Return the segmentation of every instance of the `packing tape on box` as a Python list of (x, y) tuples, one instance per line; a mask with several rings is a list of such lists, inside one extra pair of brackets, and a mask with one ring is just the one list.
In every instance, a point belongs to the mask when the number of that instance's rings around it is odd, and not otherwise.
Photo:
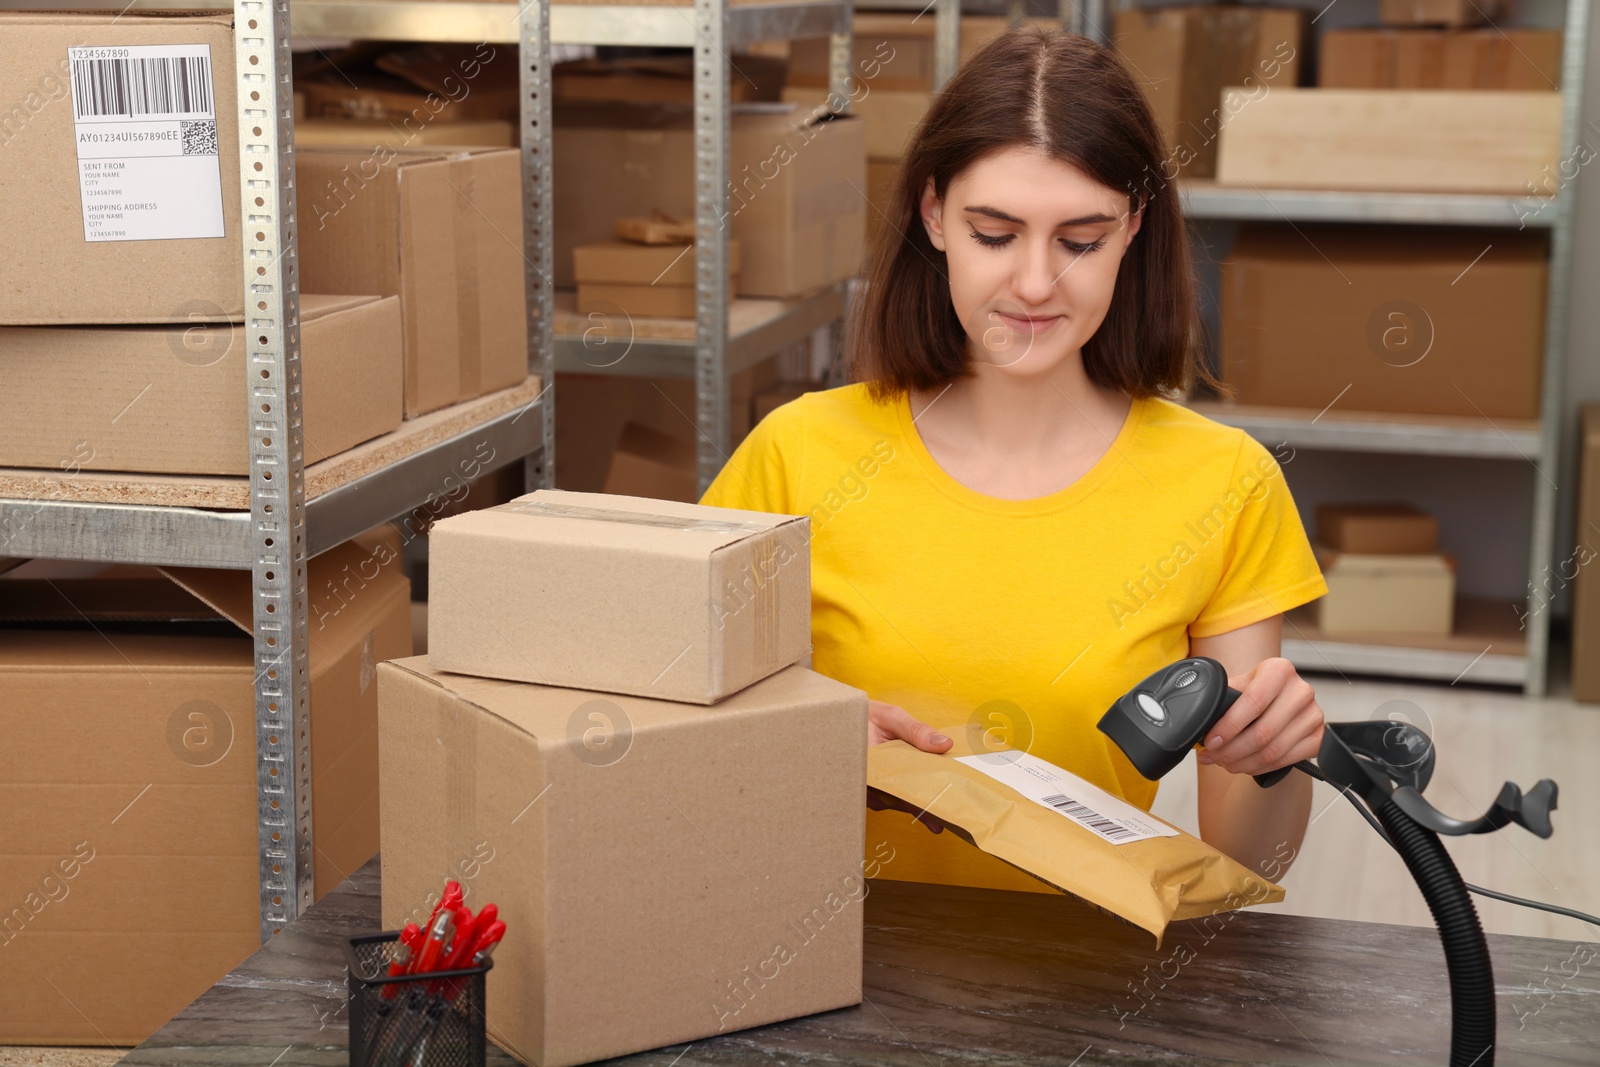
[(774, 527), (756, 522), (735, 522), (717, 519), (702, 519), (597, 508), (539, 500), (510, 502), (495, 509), (536, 514), (546, 517), (585, 519), (690, 531), (754, 534), (766, 532)]

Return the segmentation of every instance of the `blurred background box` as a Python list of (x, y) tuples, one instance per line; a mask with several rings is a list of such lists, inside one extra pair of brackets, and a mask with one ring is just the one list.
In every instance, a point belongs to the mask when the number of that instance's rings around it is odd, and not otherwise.
[[(851, 76), (863, 85), (868, 96), (880, 90), (932, 90), (935, 67), (934, 38), (935, 20), (926, 13), (857, 12), (853, 15)], [(827, 37), (797, 39), (789, 43), (786, 85), (796, 87), (829, 88), (829, 41)], [(973, 53), (1006, 30), (1010, 21), (1002, 16), (962, 15), (959, 27), (960, 63), (964, 63)], [(1060, 26), (1058, 20), (1032, 17), (1024, 21), (1047, 28)]]
[(1317, 624), (1324, 633), (1410, 633), (1451, 634), (1455, 584), (1455, 560), (1444, 554), (1383, 554), (1343, 553), (1318, 544), (1313, 547), (1330, 591), (1315, 602)]
[(1316, 539), (1320, 543), (1338, 552), (1380, 554), (1428, 554), (1438, 551), (1438, 518), (1407, 503), (1374, 503), (1370, 504), (1324, 504), (1315, 508)]
[(1298, 84), (1307, 19), (1302, 11), (1285, 8), (1196, 5), (1143, 10), (1120, 10), (1114, 13), (1113, 46), (1144, 93), (1170, 152), (1163, 175), (1152, 176), (1157, 180), (1185, 177), (1210, 177), (1216, 173), (1218, 132), (1228, 117), (1219, 105), (1223, 87), (1238, 86), (1270, 94)]
[[(56, 468), (70, 458), (78, 469), (181, 474), (249, 475), (250, 427), (243, 403), (250, 340), (245, 325), (223, 323), (185, 326), (0, 327), (0, 466)], [(393, 297), (304, 295), (300, 298), (302, 420), (304, 460), (310, 465), (398, 427), (401, 422), (402, 386), (399, 301)]]
[(1317, 189), (1527, 194), (1558, 162), (1562, 97), (1558, 91), (1407, 89), (1283, 88), (1254, 98), (1232, 87), (1223, 92), (1223, 110), (1230, 113), (1219, 138), (1216, 178), (1223, 185)]
[(507, 236), (522, 234), (521, 161), (517, 150), (462, 147), (367, 151), (358, 149), (308, 148), (295, 152), (301, 283), (308, 290), (342, 284), (400, 298), (405, 378), (405, 416), (409, 418), (522, 382), (528, 376), (523, 244)]
[(603, 490), (607, 493), (696, 503), (700, 497), (697, 491), (696, 448), (694, 442), (630, 422), (624, 426), (612, 455)]
[[(728, 213), (730, 232), (743, 245), (739, 295), (784, 298), (806, 295), (858, 271), (864, 242), (867, 206), (859, 191), (865, 187), (865, 130), (860, 118), (833, 118), (812, 123), (810, 114), (788, 105), (765, 104), (734, 105), (730, 121)], [(612, 238), (616, 217), (660, 213), (679, 218), (694, 217), (693, 108), (677, 105), (563, 104), (556, 109), (554, 135), (555, 285), (566, 289), (575, 285), (571, 252), (577, 246)]]
[(1343, 410), (1534, 419), (1538, 416), (1547, 268), (1546, 240), (1530, 232), (1414, 231), (1305, 225), (1296, 228), (1245, 224), (1222, 268), (1220, 375), (1238, 390), (1238, 403), (1322, 410), (1336, 399)]
[[(607, 240), (574, 248), (574, 270), (577, 281), (576, 309), (579, 313), (623, 314), (629, 317), (695, 317), (695, 261), (693, 245), (652, 245), (620, 240)], [(740, 255), (739, 241), (728, 239), (729, 295), (736, 294)]]
[[(1600, 404), (1589, 403), (1580, 408), (1578, 489), (1575, 511), (1575, 551), (1571, 562), (1561, 571), (1560, 578), (1572, 577), (1573, 583), (1571, 627), (1571, 686), (1573, 700), (1588, 703), (1600, 703), (1600, 580), (1592, 564), (1600, 553)], [(1534, 595), (1547, 596), (1542, 590)]]
[[(53, 903), (19, 931), (7, 928), (6, 966), (0, 969), (0, 1044), (85, 1045), (138, 1044), (260, 946), (261, 934), (251, 577), (249, 571), (121, 566), (118, 577), (29, 579), (26, 564), (0, 582), (0, 725), (7, 739), (6, 809), (18, 813), (0, 842), (0, 898), (19, 906), (81, 841), (89, 858), (65, 884), (71, 904)], [(307, 560), (308, 661), (315, 898), (320, 898), (377, 852), (379, 842), (376, 664), (412, 654), (409, 587), (400, 563), (398, 533), (385, 524)]]
[[(693, 56), (686, 52), (682, 54), (578, 59), (555, 64), (552, 71), (555, 101), (563, 102), (596, 101), (693, 103)], [(778, 100), (786, 69), (783, 60), (767, 56), (735, 53), (729, 63), (729, 100), (735, 103)]]
[(1482, 25), (1499, 17), (1509, 6), (1509, 0), (1379, 0), (1379, 21), (1385, 25), (1395, 26), (1426, 25), (1456, 27)]
[(1318, 83), (1322, 88), (1553, 90), (1559, 87), (1562, 33), (1558, 30), (1518, 29), (1463, 30), (1418, 28), (1410, 29), (1337, 29), (1325, 31), (1320, 40)]
[[(930, 90), (914, 90), (875, 88), (860, 99), (850, 104), (849, 113), (859, 117), (865, 126), (864, 144), (867, 157), (873, 160), (896, 161), (902, 158), (912, 135), (918, 127), (931, 104), (933, 96)], [(782, 101), (795, 105), (804, 115), (819, 114), (826, 110), (829, 91), (825, 88), (786, 86), (782, 92)]]
[[(235, 49), (232, 14), (0, 12), (0, 98), (6, 108), (0, 128), (0, 250), (8, 260), (0, 290), (0, 324), (96, 324), (242, 321), (244, 289), (240, 232)], [(122, 158), (122, 197), (98, 201), (118, 208), (94, 215), (93, 229), (104, 236), (127, 224), (159, 235), (148, 239), (88, 239), (84, 203), (113, 183), (85, 176), (81, 169), (67, 49), (85, 44), (137, 47), (203, 45), (209, 49), (209, 87), (216, 152), (142, 160)], [(136, 68), (109, 59), (82, 61), (101, 64), (96, 73), (131, 94)], [(143, 195), (158, 205), (134, 224), (123, 207)], [(177, 137), (185, 121), (204, 124), (196, 117), (157, 125)], [(177, 199), (161, 199), (160, 188), (185, 190)], [(85, 194), (84, 181), (99, 182)]]
[(516, 144), (515, 129), (512, 123), (501, 119), (470, 120), (430, 124), (412, 131), (404, 131), (392, 120), (367, 120), (344, 118), (298, 119), (295, 124), (295, 140), (297, 149), (317, 147), (344, 147), (370, 150), (381, 144), (396, 152), (409, 145), (416, 146), (460, 145), (484, 147), (510, 147)]
[(397, 123), (402, 135), (439, 123), (493, 119), (518, 123), (520, 94), (516, 46), (507, 44), (398, 43), (360, 40), (330, 54), (317, 50), (295, 52), (295, 88), (305, 96), (305, 114), (307, 118), (354, 119)]

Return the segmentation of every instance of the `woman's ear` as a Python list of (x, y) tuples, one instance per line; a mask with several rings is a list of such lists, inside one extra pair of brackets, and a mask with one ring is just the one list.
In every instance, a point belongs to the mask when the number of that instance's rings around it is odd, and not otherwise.
[(939, 251), (945, 251), (946, 247), (942, 225), (942, 204), (936, 192), (933, 178), (930, 176), (925, 183), (920, 203), (920, 214), (931, 244)]
[(1136, 199), (1130, 196), (1130, 213), (1128, 217), (1128, 233), (1127, 240), (1130, 242), (1140, 229), (1148, 206), (1148, 199), (1141, 197)]

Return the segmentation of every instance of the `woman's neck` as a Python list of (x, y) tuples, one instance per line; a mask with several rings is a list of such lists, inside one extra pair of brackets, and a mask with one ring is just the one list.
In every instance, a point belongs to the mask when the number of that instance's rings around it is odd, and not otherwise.
[(1052, 495), (1077, 482), (1107, 454), (1129, 415), (1131, 400), (1123, 391), (1098, 388), (1083, 375), (1080, 358), (1074, 357), (1043, 374), (1029, 377), (1013, 376), (980, 363), (972, 376), (955, 380), (947, 390), (911, 395), (911, 413), (919, 437), (934, 460), (948, 475), (971, 490), (1001, 499), (1026, 500)]

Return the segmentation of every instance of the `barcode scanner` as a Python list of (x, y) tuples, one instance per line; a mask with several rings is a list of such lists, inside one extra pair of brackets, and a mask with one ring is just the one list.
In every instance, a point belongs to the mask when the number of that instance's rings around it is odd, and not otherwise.
[[(1099, 721), (1098, 728), (1113, 740), (1145, 778), (1154, 781), (1176, 768), (1242, 694), (1228, 686), (1225, 668), (1214, 658), (1201, 656), (1182, 659), (1148, 677), (1117, 700)], [(1276, 784), (1294, 768), (1290, 766), (1253, 776), (1262, 788)]]
[[(1453, 997), (1450, 1067), (1493, 1067), (1495, 1038), (1495, 992), (1488, 947), (1468, 891), (1600, 925), (1600, 918), (1546, 903), (1531, 901), (1465, 883), (1437, 836), (1492, 833), (1514, 822), (1542, 839), (1552, 836), (1551, 816), (1559, 793), (1553, 780), (1543, 779), (1525, 794), (1513, 782), (1505, 782), (1492, 806), (1481, 816), (1460, 820), (1437, 810), (1423, 795), (1434, 769), (1436, 752), (1428, 735), (1408, 722), (1374, 721), (1325, 723), (1316, 764), (1307, 760), (1254, 777), (1260, 786), (1272, 786), (1295, 768), (1338, 789), (1408, 865), (1439, 927)], [(1117, 700), (1099, 721), (1098, 728), (1113, 740), (1145, 778), (1156, 781), (1176, 767), (1242, 694), (1227, 686), (1225, 668), (1213, 658), (1201, 656), (1183, 659), (1149, 676)]]

